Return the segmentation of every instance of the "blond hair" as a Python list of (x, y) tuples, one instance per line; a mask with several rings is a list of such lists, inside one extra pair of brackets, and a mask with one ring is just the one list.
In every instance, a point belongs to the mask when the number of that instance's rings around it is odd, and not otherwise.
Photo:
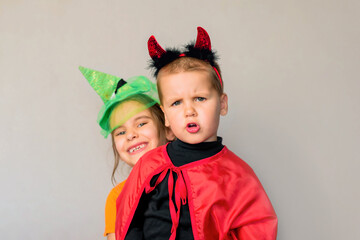
[[(160, 81), (161, 77), (165, 75), (183, 72), (200, 71), (205, 71), (209, 74), (212, 87), (218, 92), (220, 97), (223, 93), (223, 84), (221, 84), (220, 80), (214, 69), (210, 64), (205, 61), (196, 58), (188, 57), (181, 57), (163, 67), (159, 72), (157, 76), (157, 85), (160, 101), (162, 101), (162, 94)], [(221, 72), (219, 65), (216, 62), (214, 66), (222, 79)]]

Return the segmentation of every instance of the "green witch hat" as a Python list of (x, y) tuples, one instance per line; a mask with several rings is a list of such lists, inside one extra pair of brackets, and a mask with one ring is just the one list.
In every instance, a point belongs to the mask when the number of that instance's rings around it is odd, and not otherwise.
[[(97, 121), (102, 129), (101, 133), (105, 138), (115, 129), (124, 123), (128, 119), (141, 111), (150, 107), (159, 102), (156, 84), (152, 83), (149, 79), (143, 76), (138, 76), (132, 77), (125, 81), (119, 77), (80, 66), (79, 69), (92, 87), (100, 97), (104, 103), (98, 115)], [(143, 103), (144, 107), (136, 109), (126, 114), (118, 124), (110, 129), (109, 119), (113, 109), (120, 103), (121, 103), (129, 99), (133, 99), (134, 100), (139, 99), (141, 103)]]

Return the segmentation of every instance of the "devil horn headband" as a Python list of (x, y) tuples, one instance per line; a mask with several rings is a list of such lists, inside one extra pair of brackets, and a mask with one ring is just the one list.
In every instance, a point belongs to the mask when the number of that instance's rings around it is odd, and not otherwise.
[(148, 46), (149, 54), (152, 59), (156, 58), (160, 58), (162, 55), (166, 53), (166, 52), (160, 45), (157, 41), (154, 36), (151, 36), (148, 41)]
[(216, 53), (212, 51), (210, 38), (207, 32), (201, 27), (197, 27), (197, 38), (195, 44), (189, 44), (185, 46), (185, 51), (181, 52), (176, 49), (168, 49), (164, 50), (157, 41), (154, 36), (151, 36), (148, 41), (148, 46), (149, 54), (152, 60), (150, 63), (150, 67), (155, 69), (154, 75), (156, 77), (161, 68), (165, 66), (175, 60), (179, 58), (184, 56), (196, 58), (208, 62), (212, 66), (220, 81), (222, 86), (222, 80), (220, 75), (216, 67), (216, 62), (217, 58)]
[(205, 49), (209, 49), (207, 50), (211, 51), (211, 43), (210, 38), (208, 34), (205, 29), (201, 28), (203, 27), (198, 27), (197, 30), (198, 31), (197, 38), (196, 42), (194, 47), (196, 48)]
[[(195, 42), (194, 48), (205, 49), (211, 51), (211, 43), (210, 38), (206, 30), (201, 27), (198, 27), (197, 30), (198, 31), (196, 43)], [(149, 54), (152, 59), (157, 58), (161, 58), (167, 51), (164, 50), (157, 41), (155, 37), (153, 35), (149, 38), (148, 42), (148, 46)]]

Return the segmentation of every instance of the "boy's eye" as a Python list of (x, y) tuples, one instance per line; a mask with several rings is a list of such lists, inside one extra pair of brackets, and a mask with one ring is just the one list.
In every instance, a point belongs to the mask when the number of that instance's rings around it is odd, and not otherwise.
[(201, 102), (206, 100), (206, 98), (202, 97), (197, 97), (196, 96), (195, 101)]
[(180, 101), (176, 101), (172, 103), (171, 106), (178, 106), (180, 103)]

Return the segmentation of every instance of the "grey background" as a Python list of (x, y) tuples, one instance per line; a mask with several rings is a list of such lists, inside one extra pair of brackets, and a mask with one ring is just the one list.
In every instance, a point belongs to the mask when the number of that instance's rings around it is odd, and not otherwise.
[[(229, 114), (223, 118), (219, 132), (227, 146), (251, 165), (262, 182), (279, 217), (279, 240), (316, 239), (360, 239), (359, 216), (360, 192), (359, 188), (360, 98), (359, 1), (322, 0), (304, 1), (281, 0), (267, 1), (258, 0), (228, 1), (96, 1), (0, 0), (0, 165), (0, 239), (101, 239), (104, 227), (103, 215), (105, 199), (112, 186), (110, 179), (113, 158), (109, 139), (103, 140), (95, 119), (102, 102), (76, 68), (82, 65), (126, 78), (135, 75), (151, 75), (146, 68), (148, 57), (146, 41), (153, 33), (164, 47), (179, 46), (196, 38), (196, 26), (202, 26), (209, 32), (213, 46), (220, 53), (225, 89), (229, 96)], [(118, 172), (118, 181), (126, 178), (126, 169)]]

